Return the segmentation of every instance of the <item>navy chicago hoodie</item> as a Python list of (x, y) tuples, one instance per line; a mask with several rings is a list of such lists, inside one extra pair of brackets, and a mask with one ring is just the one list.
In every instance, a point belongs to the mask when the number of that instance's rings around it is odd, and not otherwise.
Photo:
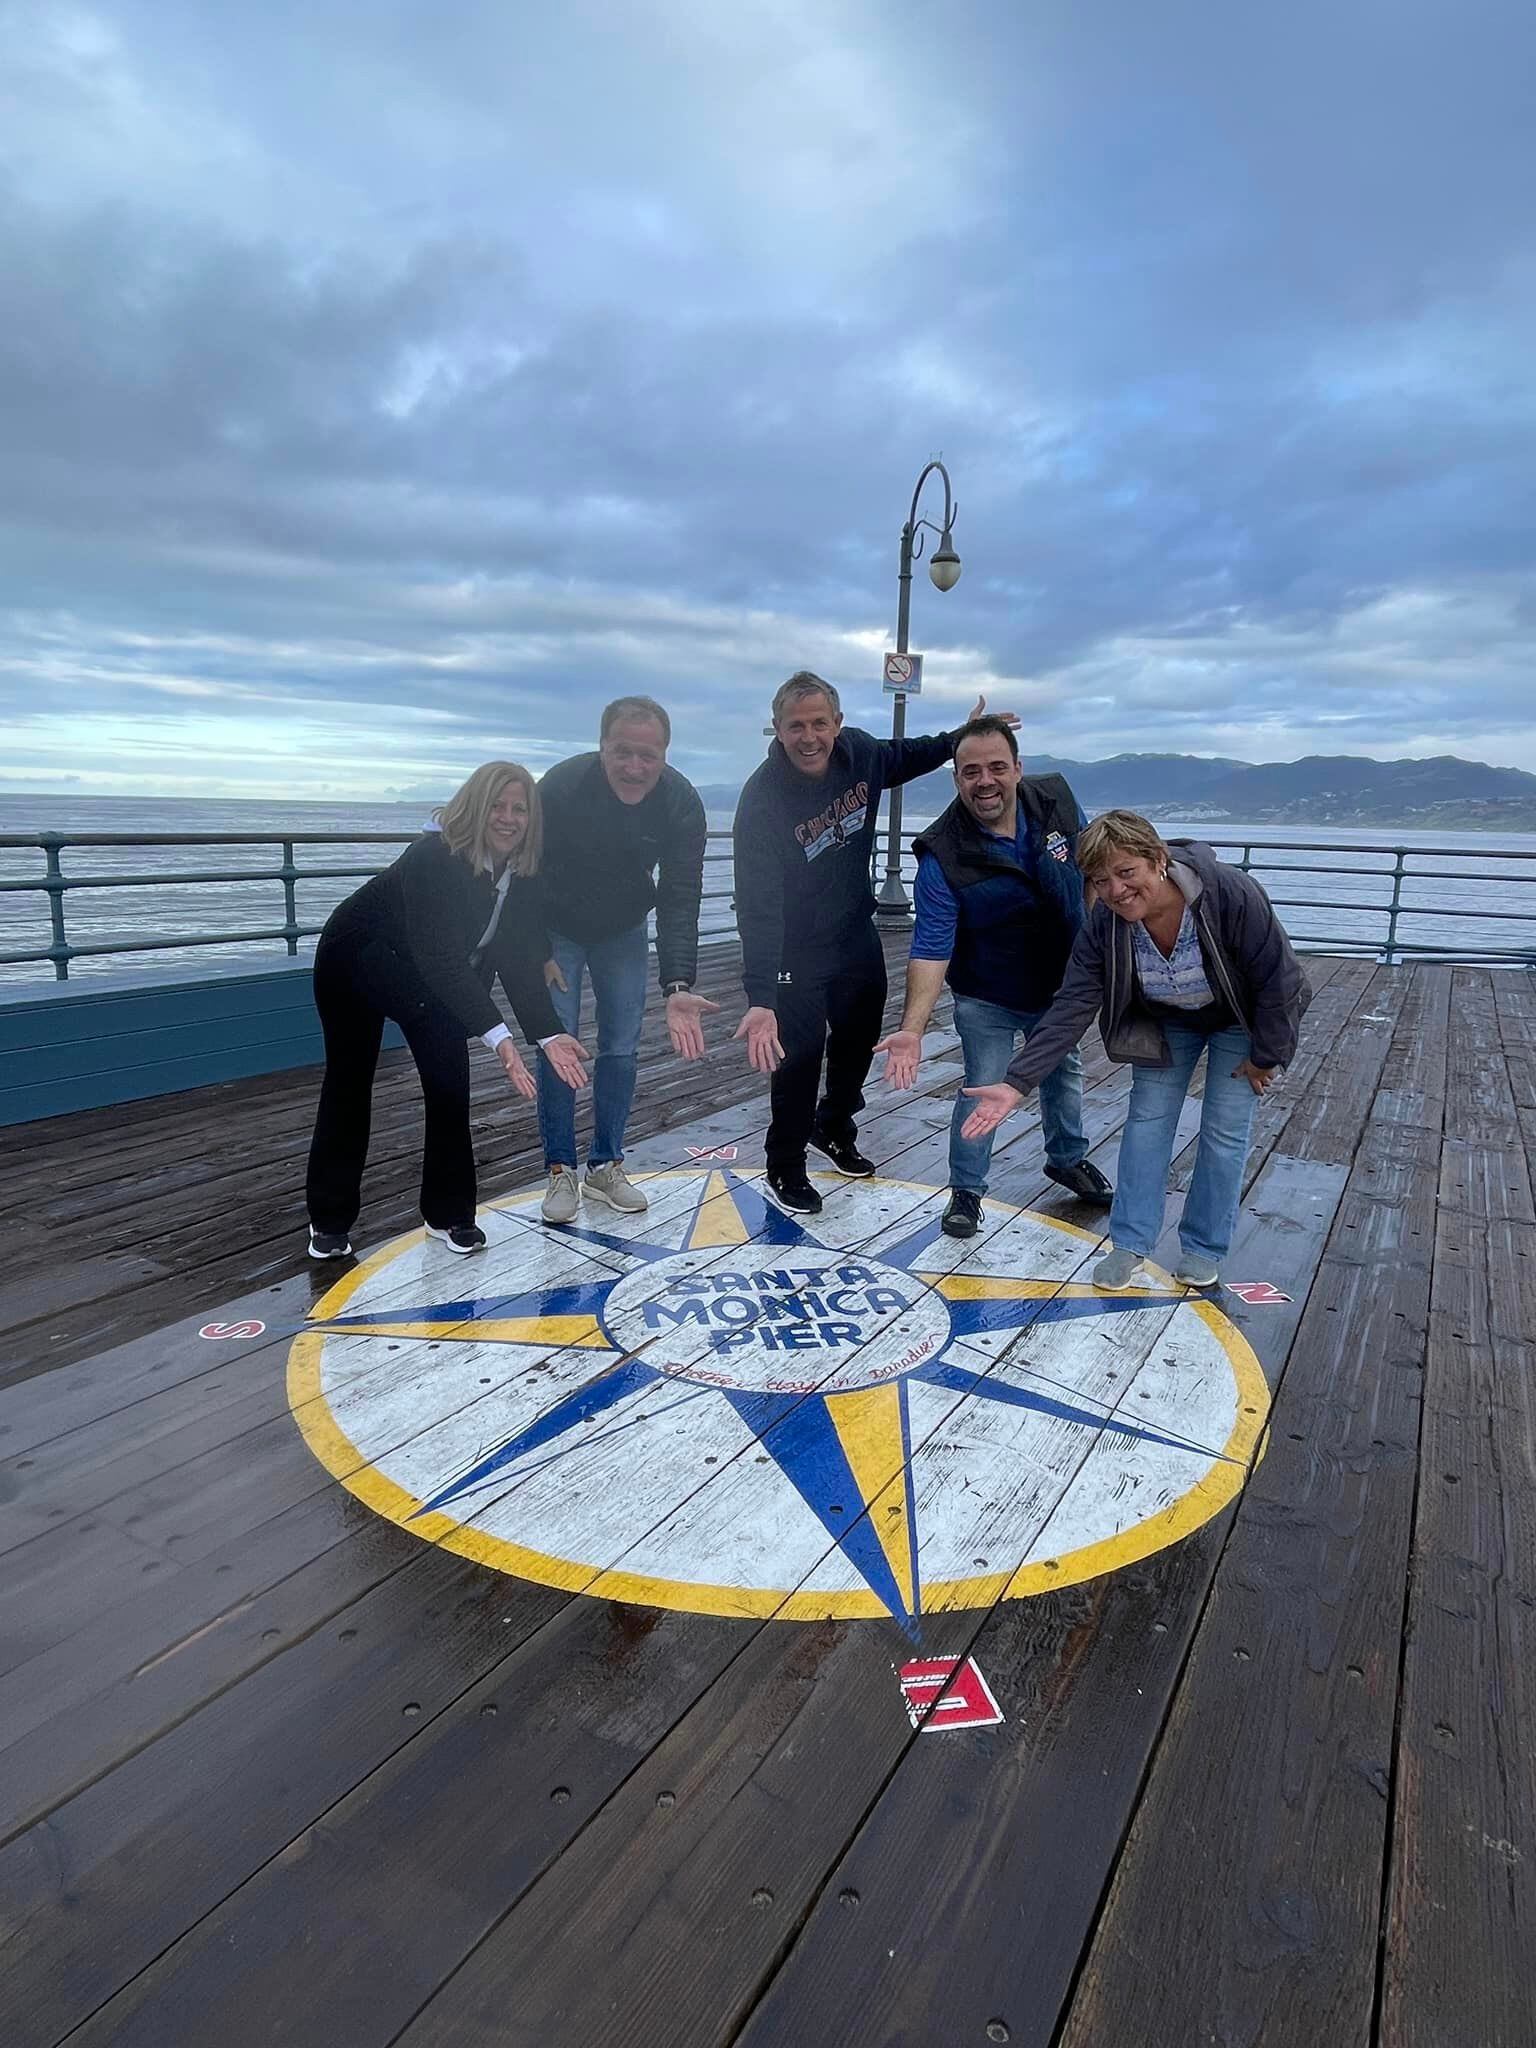
[(750, 1005), (774, 1008), (781, 977), (811, 980), (830, 971), (875, 912), (870, 873), (879, 802), (883, 790), (927, 774), (952, 758), (955, 734), (881, 741), (862, 729), (844, 727), (836, 739), (825, 775), (816, 780), (798, 771), (777, 739), (742, 790), (734, 821), (734, 890), (743, 955), (743, 980)]

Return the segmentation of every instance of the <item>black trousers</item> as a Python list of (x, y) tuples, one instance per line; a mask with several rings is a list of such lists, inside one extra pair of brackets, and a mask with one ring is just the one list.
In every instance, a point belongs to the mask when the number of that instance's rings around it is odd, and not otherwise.
[(424, 1096), (425, 1130), (420, 1205), (424, 1221), (443, 1229), (472, 1223), (476, 1204), (476, 1180), (469, 1117), (469, 1059), (465, 1029), (429, 991), (413, 963), (380, 939), (322, 935), (315, 957), (313, 985), (325, 1041), (326, 1065), (307, 1171), (307, 1203), (310, 1222), (319, 1232), (348, 1232), (358, 1216), (370, 1132), (372, 1088), (386, 1017), (399, 1024), (415, 1060)]
[[(864, 1106), (863, 1086), (882, 1027), (887, 993), (886, 965), (879, 937), (871, 922), (836, 961), (785, 962), (792, 979), (777, 989), (775, 1006), (784, 1058), (771, 1081), (771, 1119), (765, 1149), (768, 1168), (804, 1167), (808, 1138), (817, 1126), (829, 1137), (851, 1141), (856, 1135), (853, 1118)], [(825, 1089), (817, 1103), (825, 1058)]]

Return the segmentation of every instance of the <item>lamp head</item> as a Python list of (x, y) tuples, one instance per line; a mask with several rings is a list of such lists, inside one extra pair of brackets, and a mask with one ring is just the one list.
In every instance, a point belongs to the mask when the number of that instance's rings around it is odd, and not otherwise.
[(930, 558), (929, 567), (930, 578), (937, 589), (947, 591), (953, 588), (960, 578), (962, 566), (960, 558), (954, 548), (950, 530), (946, 527), (941, 537), (939, 545)]

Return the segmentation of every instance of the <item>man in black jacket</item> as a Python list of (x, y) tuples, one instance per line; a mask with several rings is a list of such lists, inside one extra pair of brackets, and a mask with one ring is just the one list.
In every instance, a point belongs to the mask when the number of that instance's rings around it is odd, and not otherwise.
[[(1034, 1031), (1058, 990), (1083, 916), (1083, 880), (1074, 858), (1078, 832), (1088, 822), (1068, 783), (1059, 775), (1023, 776), (1015, 735), (1003, 720), (982, 716), (961, 731), (954, 752), (955, 801), (915, 843), (919, 861), (915, 891), (916, 918), (901, 1027), (877, 1048), (887, 1053), (886, 1077), (898, 1089), (912, 1085), (920, 1058), (922, 1036), (946, 980), (953, 992), (955, 1025), (961, 1039), (967, 1085), (1000, 1081), (1013, 1054), (1016, 1037)], [(1087, 1160), (1088, 1143), (1082, 1126), (1082, 1068), (1074, 1047), (1040, 1084), (1047, 1175), (1086, 1202), (1107, 1206), (1114, 1196), (1107, 1178)], [(979, 1227), (993, 1138), (966, 1139), (961, 1134), (972, 1105), (957, 1094), (951, 1129), (949, 1167), (950, 1197), (941, 1226), (950, 1237), (971, 1238)]]
[[(783, 1206), (814, 1214), (822, 1204), (805, 1171), (809, 1143), (849, 1177), (867, 1177), (875, 1168), (857, 1149), (854, 1117), (864, 1104), (862, 1089), (883, 1020), (887, 980), (869, 872), (882, 790), (911, 781), (952, 758), (954, 734), (885, 741), (844, 725), (836, 688), (807, 670), (783, 683), (773, 701), (774, 742), (741, 793), (734, 824), (735, 895), (749, 1008), (738, 1030), (755, 1069), (773, 1076), (766, 1153), (769, 1186)], [(825, 1056), (825, 1090), (816, 1103)]]
[[(694, 993), (706, 821), (703, 804), (690, 782), (665, 762), (672, 729), (666, 710), (649, 697), (624, 697), (609, 704), (602, 714), (599, 749), (556, 764), (540, 780), (544, 835), (543, 880), (549, 936), (551, 994), (563, 1028), (575, 1034), (585, 973), (592, 978), (598, 1037), (593, 1082), (594, 1125), (583, 1188), (588, 1195), (624, 1212), (644, 1211), (647, 1200), (622, 1171), (624, 1135), (633, 1095), (647, 978), (647, 915), (655, 909), (657, 962), (672, 1046), (685, 1059), (704, 1053), (701, 1018), (719, 1007)], [(549, 1184), (541, 1211), (546, 1222), (570, 1222), (578, 1209), (574, 1098), (540, 1062), (539, 1120)]]

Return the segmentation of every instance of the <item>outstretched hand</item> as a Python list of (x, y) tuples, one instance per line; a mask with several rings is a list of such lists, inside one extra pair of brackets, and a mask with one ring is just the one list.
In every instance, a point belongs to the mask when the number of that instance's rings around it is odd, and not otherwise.
[(922, 1054), (922, 1038), (919, 1032), (899, 1029), (875, 1045), (874, 1053), (886, 1053), (884, 1078), (891, 1087), (897, 1090), (905, 1090), (914, 1084)]
[(690, 992), (680, 992), (666, 998), (666, 1021), (672, 1049), (683, 1059), (691, 1061), (702, 1057), (706, 1049), (701, 1020), (704, 1015), (718, 1012), (720, 1004)]
[(536, 1084), (514, 1043), (509, 1037), (500, 1041), (495, 1049), (509, 1081), (517, 1093), (525, 1099), (532, 1099), (536, 1094)]
[(588, 1077), (585, 1062), (587, 1056), (584, 1048), (576, 1038), (568, 1034), (559, 1034), (542, 1043), (541, 1050), (558, 1077), (575, 1091), (586, 1085)]
[(746, 1040), (749, 1064), (756, 1072), (772, 1075), (784, 1057), (783, 1048), (778, 1036), (776, 1012), (764, 1006), (752, 1006), (747, 1011), (733, 1036), (735, 1040)]
[(961, 1093), (977, 1101), (977, 1105), (962, 1127), (962, 1136), (967, 1139), (979, 1138), (991, 1132), (1016, 1111), (1024, 1099), (1023, 1093), (1004, 1082), (961, 1089)]
[[(1001, 711), (992, 714), (1009, 727), (1015, 729), (1019, 727), (1021, 722), (1018, 715), (1010, 711)], [(984, 695), (979, 695), (976, 703), (967, 718), (967, 724), (985, 714), (987, 701)]]

